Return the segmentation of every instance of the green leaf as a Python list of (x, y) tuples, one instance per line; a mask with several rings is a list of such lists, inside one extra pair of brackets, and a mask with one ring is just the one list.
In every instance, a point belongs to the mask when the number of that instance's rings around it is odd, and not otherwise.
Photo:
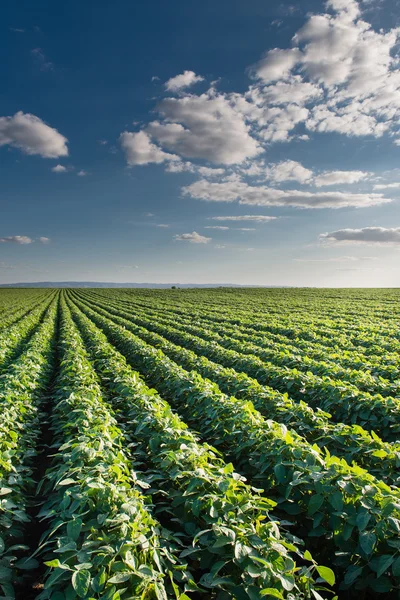
[(363, 531), (368, 524), (369, 520), (370, 520), (371, 516), (368, 512), (363, 512), (359, 514), (358, 515), (356, 520), (357, 526), (361, 532)]
[(398, 557), (395, 561), (392, 568), (392, 573), (394, 577), (399, 577), (400, 575), (400, 557)]
[(22, 559), (18, 561), (15, 563), (15, 567), (22, 570), (31, 570), (35, 569), (39, 566), (39, 562), (35, 559), (31, 558), (25, 558), (27, 559)]
[(3, 538), (0, 537), (0, 553), (3, 553), (5, 548), (5, 544)]
[(323, 566), (316, 566), (316, 569), (320, 577), (326, 581), (329, 585), (333, 586), (335, 583), (335, 576), (334, 572), (330, 568)]
[(266, 588), (262, 590), (261, 589), (260, 595), (263, 596), (270, 596), (281, 599), (282, 600), (284, 599), (284, 597), (280, 591), (273, 588)]
[(370, 532), (364, 532), (360, 534), (359, 540), (360, 546), (363, 551), (366, 555), (370, 555), (372, 553), (374, 546), (376, 542), (376, 537), (374, 533)]
[(73, 484), (77, 483), (76, 482), (74, 479), (70, 478), (66, 478), (58, 483), (58, 486), (65, 486)]
[(123, 583), (127, 581), (132, 577), (132, 573), (130, 572), (120, 572), (118, 573), (117, 573), (112, 577), (108, 580), (108, 583), (116, 584)]
[(67, 523), (67, 536), (73, 540), (73, 541), (77, 541), (78, 538), (82, 527), (82, 520), (80, 519), (75, 519)]
[(345, 585), (351, 585), (361, 574), (363, 570), (363, 568), (352, 565), (353, 566), (350, 566), (345, 575), (344, 580)]
[(72, 583), (73, 587), (77, 594), (80, 598), (84, 598), (88, 591), (91, 579), (90, 571), (85, 570), (75, 571), (72, 577)]
[(317, 512), (318, 510), (322, 505), (324, 501), (324, 497), (321, 495), (317, 494), (313, 496), (312, 496), (309, 503), (308, 508), (308, 514), (311, 516)]
[(304, 553), (304, 559), (308, 561), (315, 562), (311, 554), (307, 549)]
[(379, 558), (377, 572), (377, 576), (378, 578), (382, 576), (388, 569), (392, 564), (394, 560), (394, 556), (392, 555), (383, 555)]

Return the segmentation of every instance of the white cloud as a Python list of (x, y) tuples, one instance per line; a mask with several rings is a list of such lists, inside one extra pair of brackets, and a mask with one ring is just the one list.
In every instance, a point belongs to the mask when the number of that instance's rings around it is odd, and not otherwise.
[[(292, 76), (286, 81), (279, 81), (272, 85), (269, 85), (262, 88), (255, 88), (253, 92), (254, 98), (258, 93), (258, 99), (274, 105), (280, 105), (291, 104), (302, 105), (319, 98), (323, 95), (323, 89), (315, 83), (305, 82), (300, 75)], [(253, 95), (250, 92), (249, 96)]]
[(187, 241), (191, 243), (200, 244), (205, 244), (209, 242), (213, 238), (206, 237), (201, 235), (194, 231), (191, 233), (187, 233), (179, 235), (174, 235), (174, 239), (178, 241)]
[(205, 226), (205, 229), (209, 229), (222, 230), (229, 230), (230, 228), (226, 226)]
[[(311, 102), (315, 104), (310, 113), (303, 118), (309, 131), (336, 132), (351, 136), (381, 136), (396, 124), (400, 111), (400, 78), (395, 50), (400, 28), (387, 31), (373, 29), (371, 25), (362, 19), (359, 4), (351, 0), (329, 0), (325, 7), (334, 14), (328, 13), (311, 15), (303, 27), (297, 32), (292, 41), (294, 47), (287, 49), (275, 49), (268, 52), (251, 70), (254, 77), (265, 83), (277, 82), (272, 85), (255, 84), (248, 94), (260, 108), (262, 97), (268, 106), (297, 102), (301, 107)], [(271, 137), (271, 132), (268, 139), (275, 141), (280, 138)]]
[[(397, 145), (400, 141), (397, 134), (400, 114), (400, 61), (395, 51), (400, 29), (376, 30), (365, 19), (356, 0), (329, 0), (321, 14), (312, 14), (294, 36), (290, 47), (270, 49), (249, 71), (253, 81), (244, 93), (221, 93), (213, 86), (204, 94), (187, 93), (184, 88), (200, 78), (192, 71), (186, 71), (166, 83), (167, 88), (181, 90), (180, 96), (164, 98), (157, 106), (158, 118), (144, 126), (142, 132), (145, 137), (125, 140), (131, 151), (131, 164), (145, 164), (171, 160), (171, 152), (176, 162), (167, 164), (166, 170), (172, 172), (188, 171), (208, 178), (218, 175), (191, 163), (186, 159), (198, 159), (219, 165), (241, 165), (250, 172), (252, 168), (250, 161), (264, 153), (269, 144), (309, 139), (308, 132), (337, 133), (348, 136), (372, 136), (378, 138), (387, 133)], [(333, 185), (335, 176), (326, 174), (315, 175), (315, 186)], [(309, 182), (306, 171), (293, 175), (288, 181)], [(338, 183), (355, 183), (347, 172), (347, 180)], [(122, 135), (138, 136), (126, 132)], [(138, 150), (137, 145), (146, 147)]]
[(295, 48), (285, 50), (283, 49), (276, 48), (267, 52), (263, 58), (250, 68), (250, 72), (255, 78), (262, 79), (265, 83), (287, 77), (290, 73), (294, 66), (298, 63), (301, 58), (301, 53), (299, 49)]
[(195, 84), (204, 80), (202, 76), (194, 74), (195, 72), (186, 69), (183, 73), (169, 79), (165, 84), (166, 90), (174, 92), (189, 87)]
[(197, 167), (197, 172), (201, 175), (207, 177), (213, 177), (223, 175), (225, 174), (225, 169), (219, 168), (201, 167)]
[(313, 176), (313, 171), (304, 167), (298, 162), (291, 160), (287, 160), (269, 166), (266, 170), (266, 178), (278, 183), (286, 181), (296, 181), (302, 183), (309, 182)]
[(176, 161), (171, 161), (167, 163), (165, 167), (165, 171), (171, 173), (191, 172), (195, 172), (195, 167), (191, 162), (187, 161), (175, 160)]
[(245, 215), (243, 216), (224, 216), (210, 217), (209, 220), (226, 221), (248, 221), (265, 222), (269, 222), (277, 219), (277, 217), (260, 215)]
[(244, 227), (240, 228), (235, 228), (235, 230), (242, 231), (256, 231), (256, 229), (254, 228), (247, 228)]
[(314, 209), (327, 208), (337, 209), (346, 207), (365, 208), (391, 202), (391, 199), (384, 198), (382, 194), (371, 193), (357, 194), (338, 192), (311, 192), (295, 190), (280, 190), (264, 186), (252, 186), (242, 182), (228, 182), (216, 183), (201, 179), (188, 186), (182, 188), (183, 194), (200, 200), (220, 202), (237, 202), (241, 204), (260, 206), (285, 206)]
[(39, 237), (39, 242), (43, 244), (47, 244), (51, 242), (50, 238), (42, 236), (43, 237)]
[(15, 243), (23, 245), (33, 243), (34, 240), (29, 237), (25, 236), (15, 235), (17, 236), (12, 236), (4, 237), (0, 238), (0, 243)]
[(394, 189), (400, 188), (400, 182), (395, 182), (393, 183), (381, 184), (377, 184), (373, 186), (374, 191), (375, 190)]
[(164, 122), (154, 121), (148, 125), (147, 130), (163, 147), (186, 158), (200, 158), (211, 162), (230, 165), (242, 162), (259, 154), (262, 150), (258, 142), (250, 135), (250, 130), (242, 113), (233, 106), (225, 96), (216, 94), (212, 91), (199, 96), (189, 95), (179, 98), (166, 98), (157, 106), (159, 113), (164, 117)]
[(83, 170), (78, 171), (77, 175), (81, 177), (87, 176), (88, 174), (88, 172), (82, 169)]
[(143, 216), (148, 217), (148, 218), (156, 216), (154, 214), (154, 213), (149, 212), (145, 212), (144, 214), (143, 212)]
[(316, 176), (313, 181), (317, 187), (328, 186), (340, 184), (351, 184), (356, 183), (367, 178), (370, 174), (368, 172), (358, 171), (328, 171)]
[(366, 256), (362, 257), (350, 256), (340, 256), (336, 257), (317, 259), (308, 259), (296, 258), (294, 262), (315, 263), (332, 263), (341, 262), (339, 263), (345, 262), (372, 261), (378, 260), (377, 257)]
[(53, 167), (52, 167), (51, 171), (57, 173), (64, 173), (68, 171), (68, 169), (64, 166), (59, 164)]
[(45, 158), (56, 158), (69, 155), (67, 145), (68, 140), (55, 129), (50, 127), (39, 118), (29, 113), (24, 114), (21, 110), (11, 117), (0, 117), (0, 146), (9, 145), (17, 148), (29, 155), (39, 155)]
[(227, 248), (225, 247), (227, 246), (218, 244), (214, 246), (216, 249), (222, 249)]
[(347, 245), (351, 244), (378, 245), (400, 245), (400, 228), (368, 227), (360, 229), (343, 229), (331, 232), (324, 233), (319, 236), (320, 241), (327, 243)]
[(163, 228), (169, 228), (169, 225), (167, 224), (161, 223), (159, 224), (155, 224), (156, 227)]
[(132, 166), (137, 165), (146, 165), (150, 163), (161, 163), (168, 160), (177, 160), (176, 156), (167, 153), (152, 143), (148, 134), (143, 131), (133, 133), (125, 131), (120, 136), (120, 143), (125, 153), (128, 164)]

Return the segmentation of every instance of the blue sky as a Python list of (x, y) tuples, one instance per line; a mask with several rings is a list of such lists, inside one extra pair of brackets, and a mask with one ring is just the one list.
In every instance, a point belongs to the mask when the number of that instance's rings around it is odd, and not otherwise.
[(4, 7), (0, 43), (3, 56), (0, 101), (0, 171), (1, 177), (0, 282), (58, 280), (223, 283), (275, 285), (396, 286), (400, 284), (399, 254), (400, 242), (400, 135), (399, 4), (394, 0), (344, 0), (287, 2), (223, 0), (194, 3), (181, 1), (142, 3), (122, 0), (115, 2), (30, 3), (23, 1)]

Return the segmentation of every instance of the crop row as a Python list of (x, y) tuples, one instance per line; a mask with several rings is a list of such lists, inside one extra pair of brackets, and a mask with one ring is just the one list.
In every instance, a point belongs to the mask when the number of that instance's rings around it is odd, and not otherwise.
[(177, 315), (172, 311), (160, 311), (159, 307), (145, 308), (135, 305), (121, 307), (128, 311), (134, 311), (139, 310), (158, 320), (171, 320), (187, 330), (194, 324), (205, 328), (222, 337), (240, 342), (243, 352), (255, 354), (264, 360), (273, 362), (281, 366), (285, 366), (318, 375), (343, 380), (353, 384), (361, 390), (384, 395), (398, 395), (400, 389), (399, 372), (400, 359), (397, 354), (387, 355), (384, 364), (380, 356), (366, 356), (358, 351), (341, 353), (337, 350), (308, 342), (299, 343), (277, 335), (265, 333), (261, 334), (252, 328), (247, 327), (245, 332), (236, 326), (212, 321), (203, 313), (200, 319), (195, 319), (193, 314)]
[(98, 326), (102, 329), (133, 366), (143, 373), (147, 382), (156, 387), (179, 411), (189, 425), (199, 428), (203, 437), (219, 448), (224, 454), (232, 459), (237, 468), (278, 502), (276, 512), (288, 520), (295, 519), (298, 536), (306, 538), (307, 547), (317, 549), (321, 563), (329, 559), (334, 566), (343, 588), (366, 589), (384, 592), (400, 589), (400, 570), (398, 530), (400, 506), (398, 493), (358, 467), (351, 467), (342, 459), (323, 455), (317, 447), (309, 445), (299, 436), (278, 423), (265, 420), (252, 404), (223, 394), (216, 385), (194, 372), (189, 373), (163, 354), (117, 324), (118, 317), (101, 315), (101, 309), (94, 310), (84, 303), (74, 300), (75, 304)]
[[(254, 378), (261, 384), (270, 386), (284, 393), (288, 392), (294, 399), (306, 401), (310, 406), (319, 408), (331, 414), (335, 421), (352, 424), (358, 424), (368, 430), (373, 430), (385, 440), (394, 441), (399, 437), (400, 427), (400, 400), (360, 392), (356, 387), (328, 378), (321, 378), (309, 373), (302, 373), (294, 369), (281, 367), (265, 362), (255, 355), (240, 353), (241, 345), (230, 340), (198, 327), (185, 328), (192, 333), (192, 347), (196, 350), (207, 345), (207, 357), (223, 365), (245, 373)], [(121, 315), (121, 310), (114, 309), (109, 302), (107, 306), (108, 312), (117, 316)], [(198, 343), (194, 335), (195, 331), (198, 338), (206, 340), (207, 344)], [(232, 349), (233, 344), (237, 347), (239, 351)]]
[[(82, 313), (72, 306), (73, 315), (89, 348), (92, 359), (110, 393), (122, 427), (135, 452), (143, 455), (151, 468), (151, 478), (162, 501), (157, 500), (158, 512), (172, 520), (183, 542), (187, 537), (189, 542), (179, 558), (190, 557), (191, 564), (197, 564), (201, 574), (199, 586), (190, 585), (188, 591), (225, 590), (225, 598), (258, 598), (264, 596), (286, 597), (288, 591), (300, 598), (309, 597), (312, 589), (321, 591), (324, 586), (313, 584), (311, 574), (315, 570), (333, 582), (333, 574), (329, 569), (316, 566), (309, 554), (304, 555), (296, 546), (292, 535), (280, 533), (277, 523), (270, 519), (269, 511), (276, 503), (260, 496), (245, 483), (243, 477), (234, 472), (231, 464), (226, 464), (208, 444), (200, 444), (195, 436), (177, 416), (166, 402), (144, 384), (140, 377), (126, 364), (126, 360), (108, 342), (106, 336)], [(297, 566), (293, 560), (296, 556), (305, 566)]]
[(21, 552), (27, 549), (23, 547), (24, 536), (24, 526), (30, 519), (28, 512), (28, 495), (33, 492), (34, 483), (32, 480), (33, 460), (37, 452), (37, 442), (39, 435), (41, 422), (44, 416), (41, 409), (41, 403), (52, 373), (54, 357), (54, 337), (57, 307), (57, 300), (53, 299), (42, 323), (19, 358), (2, 374), (0, 386), (0, 408), (1, 412), (0, 433), (0, 587), (5, 597), (14, 598), (13, 582), (19, 573), (19, 569), (30, 566), (21, 558)]
[[(347, 462), (355, 461), (376, 476), (391, 484), (396, 484), (399, 478), (400, 456), (400, 445), (387, 443), (358, 426), (332, 423), (328, 414), (320, 410), (314, 411), (303, 402), (297, 403), (287, 396), (268, 387), (260, 385), (256, 380), (246, 375), (224, 367), (206, 358), (210, 344), (197, 340), (193, 344), (193, 337), (153, 320), (144, 319), (136, 314), (123, 322), (124, 327), (153, 346), (159, 348), (167, 355), (187, 370), (194, 370), (218, 384), (222, 391), (242, 399), (252, 401), (254, 406), (266, 417), (286, 425), (305, 437), (310, 443), (315, 443), (321, 448), (325, 447), (333, 454), (345, 458)], [(203, 356), (199, 356), (189, 349), (195, 345), (197, 350), (200, 345)]]
[[(144, 475), (137, 472), (124, 449), (127, 442), (102, 394), (98, 380), (67, 309), (62, 302), (59, 349), (60, 366), (55, 386), (54, 405), (51, 417), (52, 429), (54, 434), (52, 463), (41, 483), (47, 500), (38, 517), (50, 522), (40, 544), (48, 568), (44, 580), (44, 589), (37, 600), (58, 598), (75, 599), (99, 598), (103, 600), (135, 598), (168, 598), (167, 589), (172, 586), (167, 573), (174, 570), (183, 580), (186, 567), (173, 556), (173, 546), (179, 546), (152, 516), (151, 498), (143, 494), (143, 490), (150, 487)], [(175, 597), (183, 600), (186, 596), (178, 592)]]
[[(243, 311), (238, 310), (236, 303), (233, 311), (224, 304), (216, 310), (214, 305), (204, 306), (197, 301), (195, 307), (190, 311), (193, 317), (210, 320), (217, 324), (231, 325), (245, 332), (250, 331), (256, 334), (271, 334), (281, 338), (281, 342), (295, 342), (296, 344), (317, 343), (331, 350), (332, 344), (339, 349), (384, 356), (389, 352), (398, 352), (399, 344), (396, 327), (392, 325), (390, 332), (382, 333), (384, 328), (381, 321), (378, 328), (375, 321), (368, 329), (366, 319), (357, 314), (357, 320), (360, 324), (357, 328), (357, 334), (352, 333), (354, 327), (348, 328), (340, 324), (340, 319), (336, 316), (334, 321), (329, 321), (324, 325), (317, 325), (319, 307), (310, 307), (306, 314), (296, 315), (290, 314), (289, 318), (285, 318), (284, 307), (280, 307), (275, 318), (269, 314), (261, 318), (254, 312), (249, 303)], [(167, 310), (171, 310), (178, 313), (187, 314), (188, 308), (185, 302), (183, 308), (178, 309), (175, 303), (161, 301), (157, 306), (164, 305)], [(154, 298), (150, 299), (149, 305), (154, 306)], [(136, 298), (136, 302), (142, 306), (145, 304)], [(95, 294), (102, 296), (106, 295), (100, 293), (96, 290)]]

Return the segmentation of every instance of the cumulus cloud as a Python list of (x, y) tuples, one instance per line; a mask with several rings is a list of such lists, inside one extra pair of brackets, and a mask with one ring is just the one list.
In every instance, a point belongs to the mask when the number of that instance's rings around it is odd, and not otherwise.
[[(250, 171), (250, 161), (266, 151), (269, 144), (309, 139), (309, 132), (328, 133), (332, 132), (348, 136), (372, 136), (376, 138), (388, 134), (396, 144), (400, 142), (397, 131), (400, 114), (400, 69), (396, 49), (400, 28), (375, 30), (365, 19), (356, 0), (328, 0), (320, 14), (312, 14), (294, 36), (290, 47), (270, 49), (249, 71), (252, 82), (243, 93), (219, 93), (213, 85), (206, 93), (196, 94), (187, 92), (187, 86), (200, 78), (192, 71), (186, 71), (165, 83), (168, 90), (180, 91), (179, 97), (166, 97), (156, 106), (157, 118), (142, 127), (143, 138), (124, 138), (138, 135), (125, 132), (120, 141), (133, 148), (130, 164), (171, 161), (170, 152), (181, 161), (167, 164), (166, 170), (173, 172), (189, 171), (208, 178), (218, 175), (201, 171), (186, 159), (199, 159), (222, 166), (243, 165)], [(315, 175), (315, 186), (358, 182), (348, 172), (344, 181), (336, 171), (329, 178), (328, 174)], [(309, 182), (307, 171), (299, 171), (285, 181)], [(136, 150), (138, 145), (145, 145), (143, 152)]]
[(268, 103), (277, 105), (288, 102), (304, 105), (312, 101), (315, 105), (304, 120), (308, 130), (322, 132), (336, 132), (352, 136), (372, 135), (379, 138), (396, 123), (400, 110), (400, 84), (397, 58), (394, 51), (400, 31), (398, 27), (388, 31), (375, 31), (370, 24), (362, 19), (359, 4), (351, 0), (331, 0), (326, 3), (327, 12), (311, 15), (303, 27), (297, 32), (292, 41), (294, 48), (270, 50), (251, 70), (253, 77), (260, 81), (250, 92), (253, 97), (264, 98)]
[(189, 87), (195, 84), (204, 80), (203, 76), (197, 75), (193, 71), (189, 70), (185, 70), (183, 73), (169, 79), (165, 84), (166, 90), (174, 92)]
[(300, 208), (316, 209), (327, 208), (335, 209), (347, 207), (365, 208), (391, 202), (381, 194), (373, 193), (357, 194), (338, 192), (312, 192), (296, 190), (281, 190), (264, 186), (253, 186), (243, 182), (228, 182), (216, 183), (201, 179), (188, 186), (182, 188), (183, 194), (200, 200), (220, 202), (237, 202), (241, 204), (260, 206), (286, 206)]
[(51, 171), (55, 173), (64, 173), (68, 171), (68, 170), (65, 166), (58, 164), (56, 166), (52, 167)]
[(15, 243), (23, 245), (33, 243), (34, 240), (27, 236), (23, 236), (18, 235), (14, 236), (2, 237), (0, 239), (0, 243)]
[(309, 182), (313, 176), (313, 171), (304, 167), (298, 162), (291, 160), (286, 160), (272, 165), (266, 169), (266, 178), (278, 183), (285, 181), (296, 181), (302, 183)]
[(351, 184), (356, 183), (367, 178), (370, 174), (368, 172), (360, 171), (328, 171), (319, 175), (314, 178), (313, 182), (317, 187), (330, 186), (340, 184)]
[(13, 116), (7, 117), (0, 117), (0, 146), (8, 145), (22, 150), (25, 154), (32, 155), (39, 155), (45, 158), (56, 158), (68, 155), (67, 139), (56, 130), (34, 115), (20, 111)]
[(213, 177), (217, 176), (224, 175), (226, 169), (218, 168), (202, 167), (198, 167), (197, 172), (201, 175), (207, 177)]
[(246, 221), (265, 222), (269, 222), (277, 219), (278, 218), (273, 216), (255, 215), (246, 215), (242, 216), (222, 216), (210, 217), (209, 220), (226, 221)]
[(132, 166), (137, 165), (146, 165), (150, 163), (161, 163), (168, 160), (177, 160), (176, 156), (167, 153), (153, 143), (152, 142), (149, 135), (143, 131), (133, 133), (125, 131), (120, 136), (120, 143), (125, 153), (128, 164)]
[(79, 172), (78, 170), (77, 176), (82, 177), (84, 177), (88, 175), (88, 172), (82, 169)]
[(156, 108), (163, 118), (163, 122), (159, 121), (152, 121), (147, 128), (147, 132), (158, 141), (161, 146), (186, 158), (199, 158), (217, 163), (229, 165), (242, 162), (261, 153), (262, 149), (258, 142), (252, 137), (244, 116), (229, 101), (223, 94), (215, 94), (211, 91), (199, 96), (189, 95), (179, 98), (164, 98)]
[(212, 238), (206, 237), (201, 235), (194, 231), (191, 233), (186, 233), (174, 236), (174, 239), (178, 241), (187, 241), (191, 243), (198, 244), (205, 244), (211, 241)]
[(334, 244), (353, 244), (376, 245), (400, 245), (400, 228), (367, 227), (360, 229), (343, 229), (331, 232), (320, 234), (319, 238), (322, 242)]
[(276, 48), (269, 51), (254, 65), (250, 69), (250, 73), (256, 78), (262, 79), (266, 83), (287, 77), (293, 68), (301, 59), (301, 53), (298, 48), (286, 49), (283, 49)]
[(39, 237), (39, 242), (43, 244), (47, 244), (51, 242), (50, 238), (42, 236), (43, 237)]

